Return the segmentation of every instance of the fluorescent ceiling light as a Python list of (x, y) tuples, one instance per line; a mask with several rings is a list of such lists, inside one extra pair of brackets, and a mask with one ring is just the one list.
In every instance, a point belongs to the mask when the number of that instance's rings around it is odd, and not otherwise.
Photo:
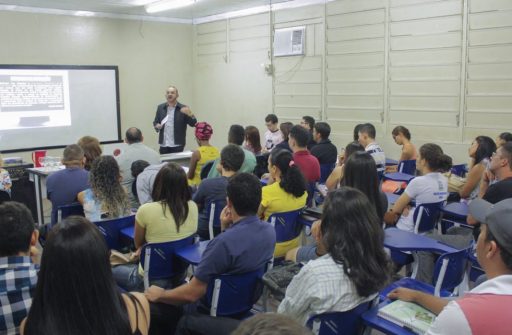
[(145, 8), (146, 12), (149, 13), (154, 13), (187, 6), (191, 5), (197, 1), (195, 0), (162, 0), (146, 5)]

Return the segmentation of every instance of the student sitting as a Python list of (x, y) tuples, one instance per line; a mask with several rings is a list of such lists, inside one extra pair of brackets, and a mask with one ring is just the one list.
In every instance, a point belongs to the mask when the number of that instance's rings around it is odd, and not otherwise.
[(304, 176), (307, 183), (316, 183), (320, 178), (320, 165), (317, 158), (315, 156), (311, 155), (307, 147), (309, 136), (309, 132), (303, 127), (296, 125), (290, 130), (289, 139), (289, 145), (293, 152), (293, 160), (297, 165)]
[[(207, 206), (210, 202), (219, 201), (223, 202), (222, 209), (225, 205), (226, 193), (226, 188), (228, 183), (228, 179), (238, 172), (241, 167), (245, 157), (244, 152), (240, 146), (233, 144), (229, 144), (221, 150), (220, 164), (222, 172), (220, 177), (203, 180), (193, 197), (194, 202), (196, 203), (199, 209), (199, 219), (197, 232), (202, 240), (206, 240), (210, 239), (209, 232), (209, 218), (207, 214), (208, 210)], [(216, 236), (219, 232), (215, 232)]]
[[(167, 304), (179, 305), (196, 302), (206, 294), (208, 283), (216, 276), (223, 274), (240, 274), (254, 271), (263, 267), (272, 258), (275, 242), (275, 233), (273, 227), (267, 222), (260, 221), (256, 215), (261, 201), (261, 190), (260, 181), (253, 175), (246, 173), (239, 173), (229, 179), (227, 189), (227, 205), (221, 213), (221, 222), (223, 233), (215, 237), (206, 248), (190, 282), (171, 290), (166, 290), (152, 285), (145, 293), (149, 301)], [(207, 333), (211, 326), (205, 322), (196, 325), (203, 328), (202, 333)]]
[[(245, 131), (242, 125), (234, 124), (230, 126), (228, 134), (228, 144), (233, 144), (238, 146), (243, 149), (244, 155), (244, 160), (242, 165), (239, 170), (239, 172), (244, 172), (251, 173), (255, 170), (256, 164), (256, 158), (254, 154), (250, 151), (242, 147), (245, 137)], [(212, 178), (221, 177), (221, 171), (219, 169), (220, 158), (217, 158), (209, 172), (207, 177), (208, 179)]]
[(452, 165), (452, 159), (443, 153), (442, 149), (438, 145), (431, 143), (426, 143), (420, 149), (416, 166), (422, 175), (411, 180), (404, 192), (399, 198), (391, 209), (385, 214), (384, 221), (391, 226), (396, 224), (397, 228), (408, 231), (414, 231), (413, 215), (415, 208), (410, 208), (409, 203), (414, 200), (416, 205), (441, 202), (446, 200), (448, 196), (448, 183), (447, 179), (442, 173), (448, 171)]
[(278, 126), (278, 117), (274, 114), (268, 114), (265, 118), (265, 122), (267, 129), (264, 134), (265, 142), (265, 146), (264, 151), (272, 151), (276, 145), (283, 141), (283, 137), (281, 131)]
[[(402, 146), (401, 154), (400, 156), (399, 161), (412, 160), (417, 160), (417, 151), (415, 146), (410, 142), (411, 138), (411, 134), (407, 128), (403, 126), (396, 126), (392, 131), (392, 136), (395, 143)], [(397, 172), (397, 165), (392, 166), (386, 166), (386, 172)]]
[(360, 126), (358, 132), (358, 140), (360, 144), (364, 146), (366, 151), (371, 154), (374, 159), (376, 163), (377, 169), (378, 174), (379, 172), (379, 177), (381, 177), (385, 170), (385, 166), (386, 160), (385, 154), (383, 150), (375, 140), (376, 135), (376, 131), (374, 125), (367, 123)]
[(84, 136), (78, 140), (77, 144), (83, 149), (84, 155), (86, 159), (84, 164), (84, 168), (88, 171), (90, 170), (94, 161), (95, 160), (102, 155), (102, 149), (99, 141), (97, 138), (90, 136)]
[(39, 272), (37, 285), (29, 314), (21, 326), (21, 335), (64, 335), (115, 334), (124, 335), (128, 334), (141, 335), (148, 334), (149, 320), (149, 304), (141, 293), (121, 294), (112, 276), (109, 260), (109, 252), (103, 237), (97, 228), (84, 217), (72, 216), (65, 219), (54, 227), (48, 235), (41, 261), (41, 268)]
[(251, 152), (255, 155), (259, 155), (262, 153), (262, 149), (259, 130), (254, 126), (247, 126), (245, 129), (245, 143), (243, 147), (245, 149)]
[(78, 145), (74, 144), (68, 146), (64, 149), (62, 162), (66, 168), (55, 172), (48, 176), (46, 183), (47, 193), (47, 197), (52, 203), (51, 225), (53, 226), (57, 221), (57, 214), (59, 206), (67, 205), (77, 201), (77, 194), (89, 188), (89, 173), (84, 169), (85, 159), (83, 150)]
[(12, 183), (9, 173), (7, 170), (2, 168), (3, 164), (3, 160), (1, 154), (0, 156), (0, 192), (5, 192), (4, 196), (3, 198), (0, 194), (0, 203), (1, 203), (6, 200), (9, 200), (10, 198)]
[(480, 189), (480, 182), (484, 173), (488, 166), (492, 155), (496, 150), (496, 146), (494, 142), (490, 137), (483, 136), (476, 137), (468, 151), (469, 156), (471, 160), (469, 171), (466, 175), (466, 182), (460, 191), (459, 194), (462, 199), (472, 200), (478, 197)]
[[(197, 230), (198, 210), (196, 205), (191, 199), (190, 189), (187, 184), (186, 175), (182, 167), (174, 163), (169, 163), (160, 170), (155, 179), (152, 196), (154, 202), (144, 204), (139, 208), (135, 219), (134, 240), (135, 246), (139, 252), (141, 247), (146, 243), (161, 243), (184, 239), (194, 234)], [(126, 290), (141, 290), (143, 286), (143, 273), (138, 264), (117, 265), (112, 270), (118, 284)], [(185, 268), (182, 273), (170, 281), (165, 279), (151, 284), (166, 288), (176, 286), (183, 280)]]
[(85, 215), (90, 221), (95, 222), (104, 219), (123, 217), (130, 214), (130, 209), (127, 192), (124, 187), (120, 184), (121, 177), (119, 167), (115, 159), (111, 156), (101, 156), (93, 162), (89, 175), (89, 183), (91, 187), (79, 193), (77, 197), (78, 201), (83, 205)]
[[(345, 175), (341, 185), (354, 188), (365, 194), (374, 208), (380, 220), (383, 220), (384, 214), (387, 210), (388, 204), (387, 197), (379, 189), (379, 182), (374, 160), (368, 152), (358, 151), (349, 156), (345, 165)], [(321, 222), (319, 220), (314, 222), (311, 228), (311, 232), (317, 243), (313, 245), (304, 246), (297, 249), (291, 250), (286, 254), (286, 259), (296, 262), (306, 262), (317, 258), (325, 254), (326, 250), (322, 248), (322, 243), (319, 243), (320, 237), (319, 233)]]
[(284, 149), (288, 151), (292, 152), (292, 150), (289, 145), (288, 141), (289, 139), (289, 135), (290, 131), (293, 126), (293, 123), (289, 122), (284, 122), (280, 124), (280, 128), (282, 135), (283, 141), (278, 144), (277, 144), (275, 148), (278, 149)]
[(344, 166), (348, 158), (354, 153), (360, 151), (365, 152), (364, 147), (356, 141), (347, 144), (347, 145), (340, 155), (338, 164), (331, 173), (326, 181), (326, 185), (329, 190), (333, 190), (340, 187), (340, 184), (343, 179), (344, 173)]
[(335, 164), (337, 159), (337, 149), (335, 145), (329, 140), (329, 136), (331, 132), (331, 129), (328, 123), (322, 122), (318, 122), (314, 124), (313, 133), (313, 138), (316, 143), (311, 149), (311, 154), (317, 158), (320, 165), (329, 164)]
[(209, 141), (213, 133), (212, 127), (207, 122), (198, 122), (195, 126), (195, 133), (196, 141), (199, 146), (199, 148), (193, 152), (190, 162), (188, 173), (188, 181), (190, 186), (198, 186), (201, 182), (201, 170), (205, 163), (217, 159), (219, 156), (219, 150), (215, 147), (210, 145)]
[(491, 335), (508, 334), (512, 326), (512, 316), (510, 308), (512, 304), (512, 224), (512, 198), (493, 204), (477, 198), (469, 204), (470, 214), (482, 224), (482, 229), (476, 245), (476, 252), (479, 263), (486, 273), (488, 280), (456, 300), (443, 299), (421, 292), (404, 288), (399, 288), (391, 292), (388, 297), (394, 299), (414, 302), (430, 310), (438, 316), (426, 334), (430, 335), (455, 334)]
[(495, 141), (496, 145), (498, 148), (504, 145), (505, 143), (510, 142), (512, 141), (512, 133), (508, 132), (504, 132), (499, 135), (498, 136)]
[(374, 207), (363, 193), (355, 189), (347, 187), (343, 187), (337, 190), (328, 193), (324, 205), (320, 230), (321, 242), (326, 250), (327, 254), (306, 264), (293, 279), (287, 288), (285, 297), (279, 306), (278, 313), (285, 314), (304, 324), (312, 315), (327, 312), (351, 310), (362, 303), (373, 299), (389, 280), (391, 272), (391, 267), (383, 245), (384, 235), (380, 220), (376, 214)]
[[(271, 214), (279, 212), (286, 212), (303, 208), (306, 204), (307, 196), (305, 181), (301, 172), (293, 160), (290, 152), (283, 150), (274, 149), (269, 156), (269, 170), (273, 183), (263, 187), (261, 204), (258, 211), (259, 217), (267, 221)], [(300, 236), (290, 241), (281, 242), (276, 245), (274, 256), (281, 257), (285, 255), (287, 251), (298, 246)]]
[(21, 322), (27, 316), (32, 300), (33, 293), (37, 282), (37, 267), (31, 256), (35, 256), (37, 251), (36, 246), (39, 234), (35, 227), (31, 212), (25, 205), (17, 202), (7, 202), (0, 205), (0, 328), (0, 334), (18, 334)]

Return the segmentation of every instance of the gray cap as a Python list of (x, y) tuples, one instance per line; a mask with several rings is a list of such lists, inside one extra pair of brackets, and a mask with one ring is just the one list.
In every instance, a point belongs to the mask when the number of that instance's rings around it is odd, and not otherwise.
[(493, 204), (481, 199), (474, 199), (469, 205), (469, 213), (479, 222), (486, 224), (500, 246), (510, 253), (512, 253), (512, 197), (501, 201), (495, 204)]

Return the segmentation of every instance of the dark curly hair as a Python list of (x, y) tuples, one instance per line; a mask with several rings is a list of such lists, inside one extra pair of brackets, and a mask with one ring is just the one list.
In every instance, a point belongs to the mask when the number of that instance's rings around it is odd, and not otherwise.
[(102, 209), (109, 213), (108, 217), (119, 217), (127, 214), (130, 208), (127, 193), (120, 183), (120, 170), (116, 160), (111, 156), (99, 156), (92, 164), (89, 176), (89, 181), (93, 192), (95, 196), (102, 204)]

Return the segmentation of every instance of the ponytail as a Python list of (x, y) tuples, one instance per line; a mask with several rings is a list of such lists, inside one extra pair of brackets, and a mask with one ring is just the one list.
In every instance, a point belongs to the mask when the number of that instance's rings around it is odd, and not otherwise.
[(279, 185), (288, 193), (289, 193), (296, 197), (301, 197), (306, 191), (306, 182), (304, 177), (298, 166), (295, 163), (292, 158), (292, 154), (286, 150), (275, 150), (271, 152), (270, 159), (272, 164), (278, 167), (281, 172), (281, 180)]

